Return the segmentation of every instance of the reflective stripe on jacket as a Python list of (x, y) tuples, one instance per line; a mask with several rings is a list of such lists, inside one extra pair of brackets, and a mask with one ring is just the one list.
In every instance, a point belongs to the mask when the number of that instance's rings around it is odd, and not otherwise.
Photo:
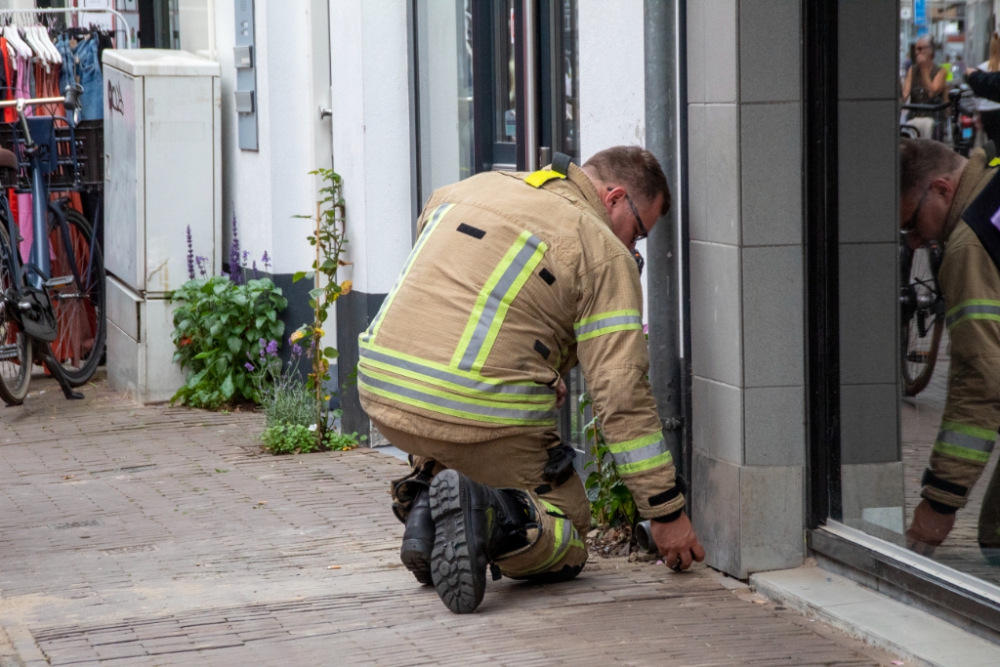
[(434, 192), (418, 222), (419, 235), (397, 281), (359, 342), (358, 387), (364, 409), (374, 418), (400, 430), (452, 442), (476, 442), (556, 428), (555, 385), (579, 361), (611, 450), (644, 518), (665, 515), (684, 507), (683, 495), (651, 506), (649, 498), (673, 496), (675, 469), (665, 443), (648, 378), (648, 352), (641, 319), (642, 297), (637, 266), (628, 249), (613, 235), (602, 203), (588, 176), (571, 164), (566, 178), (498, 172), (484, 173)]

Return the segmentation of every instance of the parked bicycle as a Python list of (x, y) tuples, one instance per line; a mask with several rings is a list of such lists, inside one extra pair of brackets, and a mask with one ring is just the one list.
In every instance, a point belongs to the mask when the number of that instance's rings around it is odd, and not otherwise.
[[(6, 192), (0, 190), (0, 397), (8, 406), (22, 403), (27, 393), (34, 363), (41, 363), (59, 383), (67, 399), (84, 397), (72, 389), (89, 381), (101, 360), (105, 341), (105, 274), (101, 249), (91, 224), (83, 215), (69, 207), (69, 197), (50, 200), (49, 181), (56, 175), (69, 176), (68, 181), (78, 187), (80, 164), (74, 117), (82, 87), (67, 87), (66, 96), (0, 102), (0, 108), (15, 107), (19, 121), (12, 125), (14, 152), (0, 147), (0, 169), (13, 170), (26, 177), (32, 194), (31, 243), (26, 262), (20, 254), (26, 235), (14, 219)], [(62, 104), (68, 115), (27, 117), (26, 108)]]

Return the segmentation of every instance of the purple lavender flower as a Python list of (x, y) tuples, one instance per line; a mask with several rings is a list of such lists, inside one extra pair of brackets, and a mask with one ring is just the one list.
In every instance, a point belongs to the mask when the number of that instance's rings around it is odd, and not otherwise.
[(194, 258), (192, 234), (190, 225), (186, 228), (187, 252), (187, 266), (190, 280), (195, 280), (195, 262)]
[(240, 261), (240, 249), (237, 226), (237, 220), (234, 212), (232, 220), (232, 238), (229, 256), (229, 278), (237, 285), (243, 285), (243, 279)]
[(271, 340), (266, 347), (266, 351), (269, 356), (277, 356), (278, 344), (276, 340)]
[(266, 354), (267, 343), (264, 338), (259, 338), (259, 355), (262, 360)]
[(267, 251), (265, 250), (262, 257), (262, 264), (265, 270), (269, 270), (271, 267), (271, 259), (269, 256)]
[(249, 371), (254, 372), (255, 368), (251, 363), (247, 362), (246, 364), (245, 362), (245, 368)]
[(297, 343), (292, 344), (292, 355), (295, 357), (300, 357), (303, 353), (302, 347)]
[(253, 260), (252, 265), (252, 270), (254, 278), (256, 281), (259, 277), (256, 262), (256, 260)]
[(207, 264), (208, 258), (203, 256), (197, 256), (195, 259), (198, 269), (202, 278), (207, 278)]
[(245, 268), (250, 252), (246, 250), (242, 250), (242, 257), (241, 266)]

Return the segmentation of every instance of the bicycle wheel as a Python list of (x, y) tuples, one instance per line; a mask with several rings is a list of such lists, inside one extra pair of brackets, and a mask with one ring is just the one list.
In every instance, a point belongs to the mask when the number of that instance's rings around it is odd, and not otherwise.
[[(92, 377), (100, 361), (104, 347), (106, 331), (105, 310), (105, 273), (100, 245), (93, 242), (91, 228), (86, 218), (75, 210), (66, 210), (70, 241), (69, 246), (65, 243), (62, 231), (54, 215), (49, 216), (49, 240), (51, 251), (51, 284), (57, 285), (49, 290), (57, 323), (58, 337), (51, 345), (52, 352), (71, 386), (83, 385)], [(77, 289), (69, 259), (71, 252), (84, 289)]]
[(939, 249), (922, 247), (912, 253), (908, 274), (902, 290), (903, 313), (902, 322), (902, 364), (903, 392), (905, 396), (914, 397), (926, 387), (933, 373), (944, 327), (944, 303), (936, 278)]
[[(0, 380), (0, 398), (8, 405), (18, 405), (22, 403), (28, 391), (32, 367), (29, 337), (22, 331), (9, 308), (17, 307), (11, 292), (17, 291), (18, 282), (9, 259), (14, 249), (10, 244), (6, 226), (0, 226), (0, 312)], [(5, 224), (0, 218), (0, 223)]]

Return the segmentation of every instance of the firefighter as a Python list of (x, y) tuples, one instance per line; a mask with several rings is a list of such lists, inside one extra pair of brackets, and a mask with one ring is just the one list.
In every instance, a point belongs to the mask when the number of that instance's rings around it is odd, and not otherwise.
[(420, 582), (433, 583), (443, 602), (455, 613), (473, 612), (484, 596), (487, 565), (494, 575), (544, 582), (569, 581), (581, 571), (588, 556), (583, 538), (591, 524), (588, 498), (573, 465), (574, 449), (560, 441), (556, 431), (556, 410), (565, 396), (564, 375), (579, 362), (615, 462), (643, 517), (653, 519), (653, 537), (671, 567), (682, 569), (705, 556), (685, 512), (685, 489), (668, 452), (647, 375), (649, 359), (641, 318), (642, 296), (634, 247), (670, 207), (667, 181), (654, 155), (638, 147), (614, 147), (595, 154), (581, 169), (559, 154), (550, 167), (533, 173), (487, 172), (435, 191), (419, 219), (419, 236), (397, 282), (367, 330), (359, 338), (358, 385), (362, 403), (377, 429), (393, 444), (412, 456), (413, 473), (393, 484), (394, 511), (406, 525), (400, 558)]
[[(939, 142), (923, 139), (901, 140), (901, 228), (913, 248), (934, 240), (944, 244), (945, 251), (937, 278), (946, 302), (945, 320), (951, 341), (948, 394), (940, 428), (922, 483), (921, 498), (906, 534), (908, 548), (927, 555), (946, 538), (954, 525), (957, 511), (966, 506), (972, 488), (988, 462), (1000, 424), (1000, 231), (993, 221), (1000, 218), (1000, 179), (994, 178), (1000, 161), (978, 148), (966, 159)], [(993, 559), (1000, 548), (1000, 474), (994, 473), (987, 489), (978, 524), (978, 542), (987, 557)]]

